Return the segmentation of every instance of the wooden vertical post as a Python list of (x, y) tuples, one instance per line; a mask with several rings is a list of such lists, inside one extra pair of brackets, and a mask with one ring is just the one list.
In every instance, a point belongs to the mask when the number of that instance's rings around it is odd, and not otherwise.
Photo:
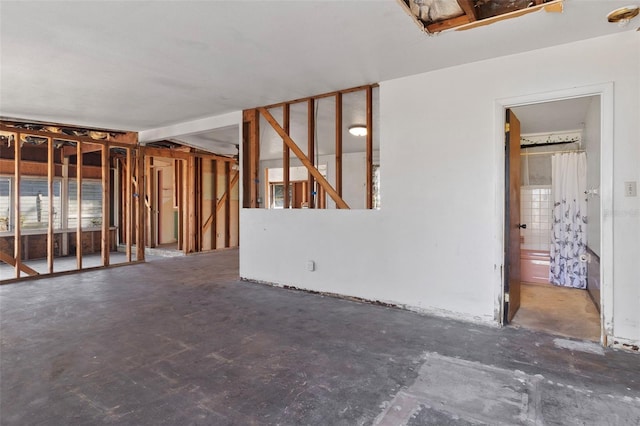
[(198, 205), (197, 212), (197, 251), (202, 251), (203, 247), (203, 235), (202, 231), (203, 221), (203, 203), (204, 199), (203, 182), (203, 157), (196, 157), (197, 165), (197, 184), (198, 192), (196, 200)]
[(146, 180), (144, 199), (147, 204), (146, 208), (148, 209), (148, 216), (146, 221), (147, 233), (146, 237), (148, 246), (152, 248), (156, 246), (155, 241), (155, 218), (156, 218), (154, 209), (155, 205), (154, 198), (154, 190), (153, 186), (154, 182), (153, 175), (153, 157), (149, 156), (145, 163), (144, 175)]
[(195, 166), (196, 158), (192, 153), (188, 159), (187, 184), (188, 192), (188, 223), (187, 232), (188, 238), (187, 253), (196, 251), (196, 182), (196, 173)]
[[(283, 139), (283, 192), (284, 190), (283, 207), (284, 209), (290, 208), (291, 203), (289, 194), (290, 176), (290, 151), (287, 145)], [(283, 128), (286, 134), (290, 134), (290, 106), (287, 102), (283, 106)]]
[(145, 186), (144, 169), (145, 165), (144, 156), (144, 151), (143, 147), (139, 147), (137, 153), (138, 155), (136, 159), (137, 177), (137, 189), (138, 193), (137, 202), (136, 233), (136, 259), (139, 261), (145, 261), (145, 237), (144, 233), (145, 227), (145, 209), (144, 196)]
[(342, 129), (343, 125), (342, 118), (342, 93), (336, 93), (336, 104), (335, 109), (336, 113), (335, 122), (335, 145), (336, 143), (335, 152), (335, 189), (339, 196), (342, 197)]
[(82, 181), (83, 157), (82, 142), (77, 140), (76, 178), (77, 194), (77, 216), (76, 239), (76, 255), (77, 269), (82, 269), (82, 218)]
[(217, 214), (218, 192), (218, 164), (219, 160), (213, 159), (212, 162), (212, 207), (211, 205), (212, 212), (211, 237), (212, 241), (211, 246), (212, 249), (217, 249)]
[(231, 163), (227, 161), (225, 164), (225, 183), (226, 187), (225, 210), (225, 248), (230, 247), (231, 229), (230, 222), (230, 210), (231, 188), (231, 180), (230, 176), (231, 168)]
[[(315, 153), (315, 102), (313, 98), (308, 100), (308, 138), (308, 158), (316, 168)], [(308, 206), (310, 209), (315, 208), (315, 179), (311, 173), (308, 173), (308, 186), (307, 190), (308, 194)]]
[(366, 143), (366, 174), (367, 172), (366, 181), (366, 209), (373, 209), (373, 134), (372, 130), (373, 124), (372, 101), (372, 93), (373, 89), (372, 86), (368, 86), (366, 90), (366, 124), (367, 128)]
[(259, 115), (257, 109), (251, 109), (243, 111), (243, 131), (247, 131), (243, 138), (248, 142), (244, 145), (248, 147), (248, 152), (242, 152), (245, 158), (244, 165), (244, 173), (248, 174), (248, 188), (243, 189), (249, 192), (248, 207), (246, 204), (246, 196), (245, 199), (245, 207), (255, 208), (259, 207), (258, 198), (259, 200), (259, 160), (260, 156), (259, 133)]
[(48, 194), (48, 218), (47, 241), (47, 256), (48, 272), (53, 274), (54, 270), (54, 194), (54, 146), (53, 139), (47, 136), (47, 147), (48, 157), (47, 172)]
[(124, 194), (125, 234), (126, 254), (127, 262), (132, 262), (132, 218), (133, 214), (132, 177), (132, 148), (126, 148), (126, 166), (125, 188)]
[(102, 224), (101, 253), (103, 266), (108, 266), (110, 262), (110, 149), (109, 144), (105, 143), (102, 147), (101, 153), (102, 185)]
[(22, 245), (20, 208), (21, 170), (21, 133), (15, 133), (14, 156), (15, 161), (14, 168), (14, 238), (14, 247), (15, 269), (16, 278), (20, 278), (21, 272), (21, 259)]

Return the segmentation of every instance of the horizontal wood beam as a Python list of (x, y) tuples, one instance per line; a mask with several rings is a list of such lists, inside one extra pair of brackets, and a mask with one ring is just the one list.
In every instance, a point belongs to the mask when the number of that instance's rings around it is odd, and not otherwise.
[(325, 190), (334, 201), (337, 207), (343, 209), (350, 209), (347, 204), (326, 179), (313, 164), (310, 160), (287, 133), (284, 130), (266, 108), (262, 107), (257, 110), (264, 116), (267, 121), (285, 142), (289, 148), (298, 158), (307, 169), (308, 171)]
[(286, 104), (294, 104), (298, 103), (307, 102), (312, 99), (316, 100), (328, 97), (336, 96), (338, 93), (343, 94), (366, 90), (369, 86), (373, 88), (380, 86), (376, 83), (374, 84), (366, 85), (335, 91), (325, 93), (318, 95), (301, 98), (289, 101), (281, 102), (262, 107), (268, 109), (279, 107), (281, 107)]
[(236, 159), (231, 157), (227, 157), (214, 154), (195, 152), (188, 152), (180, 149), (162, 148), (144, 146), (140, 148), (145, 156), (166, 158), (186, 160), (194, 156), (200, 157), (206, 159), (213, 159), (235, 163)]
[[(21, 134), (39, 136), (50, 137), (57, 140), (82, 141), (98, 143), (109, 142), (130, 146), (138, 144), (138, 136), (137, 132), (130, 132), (115, 130), (85, 128), (73, 125), (43, 123), (25, 122), (6, 120), (0, 121), (0, 130), (12, 132), (20, 132)], [(63, 129), (76, 130), (94, 135), (96, 137), (86, 136), (68, 135), (61, 130)], [(17, 125), (36, 124), (45, 128), (41, 130), (35, 130), (17, 127)]]

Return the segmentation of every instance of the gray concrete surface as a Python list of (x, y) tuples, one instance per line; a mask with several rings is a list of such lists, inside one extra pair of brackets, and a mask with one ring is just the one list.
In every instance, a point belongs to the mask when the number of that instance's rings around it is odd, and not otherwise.
[(398, 425), (640, 425), (640, 355), (600, 348), (591, 343), (578, 344), (553, 335), (512, 328), (502, 329), (420, 315), (406, 311), (238, 281), (237, 250), (175, 258), (0, 286), (0, 425)]

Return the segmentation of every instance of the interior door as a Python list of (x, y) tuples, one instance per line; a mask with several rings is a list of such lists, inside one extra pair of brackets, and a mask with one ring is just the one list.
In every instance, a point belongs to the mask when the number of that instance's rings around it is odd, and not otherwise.
[(520, 122), (512, 110), (508, 109), (506, 115), (505, 135), (506, 143), (506, 168), (505, 173), (506, 179), (505, 240), (505, 273), (504, 322), (509, 324), (520, 306), (520, 287), (521, 283), (520, 262), (520, 228), (527, 225), (520, 225)]

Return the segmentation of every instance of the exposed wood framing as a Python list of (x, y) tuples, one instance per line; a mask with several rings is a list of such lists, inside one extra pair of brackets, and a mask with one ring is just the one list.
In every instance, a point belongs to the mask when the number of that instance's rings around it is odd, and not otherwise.
[(52, 138), (47, 138), (47, 176), (48, 198), (48, 216), (47, 239), (47, 258), (48, 272), (53, 274), (54, 270), (54, 215), (52, 214), (54, 210), (54, 170), (55, 172), (54, 163), (54, 147)]
[[(16, 262), (16, 259), (0, 251), (0, 261), (4, 262), (13, 267), (19, 268), (19, 270), (25, 273), (30, 276), (39, 275), (39, 273), (21, 262)], [(15, 277), (19, 279), (19, 276)]]
[(83, 164), (83, 146), (82, 142), (78, 141), (76, 146), (77, 150), (76, 168), (77, 198), (77, 216), (76, 239), (76, 255), (77, 269), (82, 269), (82, 203), (82, 186)]
[(124, 195), (125, 228), (125, 234), (126, 254), (127, 262), (131, 262), (132, 258), (132, 245), (133, 235), (132, 230), (133, 220), (133, 200), (134, 200), (132, 191), (133, 187), (132, 170), (133, 166), (132, 161), (132, 148), (126, 148), (126, 171)]
[(212, 209), (211, 218), (212, 222), (211, 231), (211, 248), (216, 250), (217, 246), (217, 232), (216, 228), (217, 222), (218, 188), (218, 160), (211, 160), (212, 164), (212, 200), (211, 211)]
[[(284, 207), (285, 209), (290, 207), (291, 203), (289, 191), (290, 181), (290, 151), (285, 141), (283, 139), (283, 190), (284, 188), (283, 201)], [(283, 104), (283, 128), (287, 135), (291, 134), (290, 133), (290, 104)]]
[(29, 121), (30, 122), (15, 120), (2, 120), (0, 123), (0, 130), (15, 132), (19, 129), (24, 135), (34, 135), (46, 137), (50, 137), (57, 140), (82, 141), (92, 143), (107, 143), (116, 144), (122, 146), (135, 146), (138, 141), (138, 137), (137, 132), (119, 131), (91, 128), (80, 128), (76, 126), (54, 123), (48, 123)]
[(239, 179), (239, 174), (240, 173), (236, 172), (231, 179), (230, 183), (230, 187), (226, 189), (222, 196), (219, 198), (213, 207), (213, 211), (207, 219), (203, 227), (203, 231), (206, 231), (211, 226), (216, 223), (216, 214), (221, 210), (223, 206), (226, 206), (227, 202), (230, 202), (230, 193), (227, 189), (233, 189), (237, 183)]
[(278, 107), (281, 107), (286, 104), (294, 104), (299, 103), (306, 102), (310, 99), (318, 100), (324, 98), (336, 96), (338, 94), (346, 94), (360, 91), (364, 90), (368, 87), (378, 87), (378, 84), (374, 84), (370, 85), (366, 85), (354, 87), (337, 91), (333, 91), (313, 96), (301, 98), (285, 102), (281, 102), (269, 105), (264, 106), (263, 108), (270, 109)]
[(150, 147), (146, 146), (144, 149), (145, 155), (149, 157), (159, 157), (173, 159), (180, 159), (187, 160), (191, 157), (195, 155), (202, 158), (218, 159), (218, 160), (230, 162), (234, 163), (236, 161), (234, 158), (217, 155), (213, 154), (197, 152), (190, 152), (178, 149), (164, 148)]
[[(296, 155), (307, 169), (309, 173), (313, 175), (320, 185), (322, 185), (327, 193), (335, 202), (337, 207), (343, 209), (350, 209), (347, 204), (313, 164), (309, 158), (304, 153), (293, 140), (284, 130), (266, 108), (262, 107), (257, 109), (264, 116), (267, 121), (286, 143), (291, 151)], [(307, 188), (307, 192), (311, 191)]]
[(153, 197), (154, 191), (154, 179), (151, 178), (151, 173), (153, 173), (153, 157), (145, 155), (146, 159), (145, 163), (144, 176), (146, 176), (146, 184), (144, 194), (144, 198), (147, 211), (146, 230), (147, 242), (147, 246), (152, 248), (156, 247), (155, 231), (156, 215), (154, 201), (155, 197)]
[(145, 261), (145, 237), (144, 233), (145, 227), (144, 185), (144, 154), (142, 147), (138, 151), (138, 155), (136, 159), (136, 180), (137, 184), (136, 229), (136, 259), (139, 261)]
[(196, 235), (197, 231), (196, 224), (196, 173), (195, 167), (196, 159), (192, 155), (187, 162), (187, 174), (188, 178), (186, 183), (188, 196), (187, 197), (188, 203), (187, 207), (188, 215), (188, 223), (187, 228), (188, 242), (186, 252), (188, 253), (196, 251)]
[(102, 266), (108, 266), (110, 262), (110, 181), (110, 149), (108, 144), (104, 144), (102, 148), (101, 167), (102, 165), (102, 219), (101, 242), (101, 248)]
[(245, 150), (244, 167), (245, 173), (248, 173), (247, 181), (245, 185), (244, 192), (248, 191), (248, 199), (245, 199), (244, 207), (254, 208), (259, 207), (258, 198), (259, 200), (259, 153), (259, 117), (257, 109), (250, 109), (243, 112), (243, 130), (244, 145), (249, 147)]
[(225, 165), (225, 178), (226, 188), (225, 193), (226, 197), (224, 201), (225, 209), (225, 247), (231, 247), (231, 228), (230, 224), (231, 218), (231, 190), (232, 186), (231, 181), (231, 164), (227, 162)]
[(373, 127), (372, 88), (368, 87), (366, 90), (366, 125), (367, 129), (366, 142), (366, 174), (367, 172), (366, 181), (366, 208), (369, 209), (373, 208)]
[(336, 114), (335, 123), (335, 169), (336, 167), (335, 176), (335, 188), (339, 196), (342, 196), (342, 173), (343, 169), (342, 164), (342, 131), (343, 123), (342, 119), (343, 115), (342, 108), (342, 93), (337, 93), (335, 103), (336, 101), (335, 110)]
[(21, 176), (20, 170), (21, 162), (21, 150), (20, 133), (17, 133), (14, 142), (14, 157), (15, 161), (14, 170), (14, 248), (15, 270), (16, 278), (20, 278), (22, 267), (21, 256), (22, 252), (21, 239), (20, 200)]
[[(309, 99), (307, 102), (307, 114), (308, 118), (307, 122), (308, 144), (308, 156), (311, 161), (314, 168), (316, 168), (315, 153), (315, 103), (314, 99)], [(308, 190), (309, 194), (308, 199), (308, 208), (315, 208), (315, 198), (316, 194), (315, 185), (315, 180), (313, 174), (309, 173), (308, 176)]]

